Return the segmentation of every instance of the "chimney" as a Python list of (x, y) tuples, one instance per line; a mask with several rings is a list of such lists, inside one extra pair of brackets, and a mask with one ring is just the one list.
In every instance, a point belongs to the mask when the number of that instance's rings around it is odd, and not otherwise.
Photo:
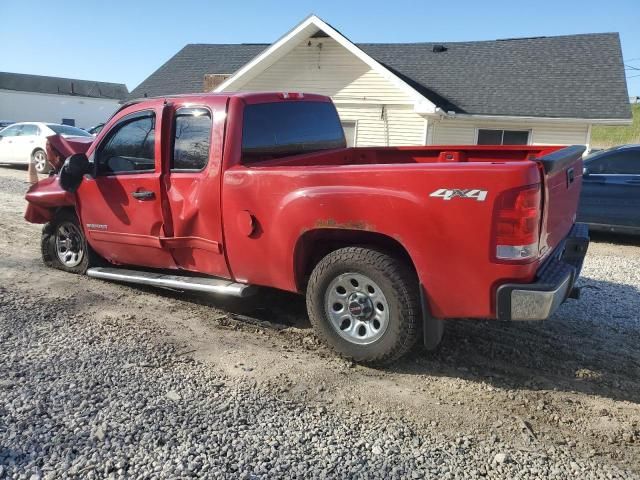
[(203, 92), (211, 92), (232, 75), (230, 74), (205, 74), (203, 80)]

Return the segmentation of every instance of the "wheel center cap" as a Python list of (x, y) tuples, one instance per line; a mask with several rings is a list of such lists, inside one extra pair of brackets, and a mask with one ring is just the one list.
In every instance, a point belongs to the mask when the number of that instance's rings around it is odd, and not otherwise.
[(357, 319), (362, 320), (368, 320), (372, 316), (373, 312), (373, 305), (371, 301), (368, 296), (362, 293), (356, 292), (351, 294), (348, 298), (348, 309), (351, 316)]

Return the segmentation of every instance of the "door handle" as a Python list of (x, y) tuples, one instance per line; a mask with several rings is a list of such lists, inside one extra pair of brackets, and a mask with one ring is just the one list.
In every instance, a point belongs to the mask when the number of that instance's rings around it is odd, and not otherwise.
[(135, 191), (130, 194), (136, 199), (141, 200), (151, 200), (155, 198), (155, 193), (152, 191)]

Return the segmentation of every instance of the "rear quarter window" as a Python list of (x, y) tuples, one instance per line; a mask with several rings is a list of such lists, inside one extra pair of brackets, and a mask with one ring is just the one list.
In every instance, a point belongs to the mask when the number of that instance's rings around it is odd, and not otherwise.
[(244, 110), (243, 121), (242, 146), (243, 162), (252, 163), (257, 161), (330, 149), (345, 148), (346, 144), (343, 130), (336, 110), (332, 103), (326, 102), (298, 101), (294, 102), (281, 102), (247, 105)]

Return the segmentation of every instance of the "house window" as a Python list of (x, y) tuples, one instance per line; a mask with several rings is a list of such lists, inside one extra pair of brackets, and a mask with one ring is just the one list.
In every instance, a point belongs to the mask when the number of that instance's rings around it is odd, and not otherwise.
[(523, 130), (513, 130), (491, 129), (478, 129), (477, 145), (527, 145), (529, 142), (529, 131)]
[(356, 131), (357, 129), (355, 121), (342, 121), (342, 126), (344, 131), (347, 147), (354, 147), (356, 144)]

